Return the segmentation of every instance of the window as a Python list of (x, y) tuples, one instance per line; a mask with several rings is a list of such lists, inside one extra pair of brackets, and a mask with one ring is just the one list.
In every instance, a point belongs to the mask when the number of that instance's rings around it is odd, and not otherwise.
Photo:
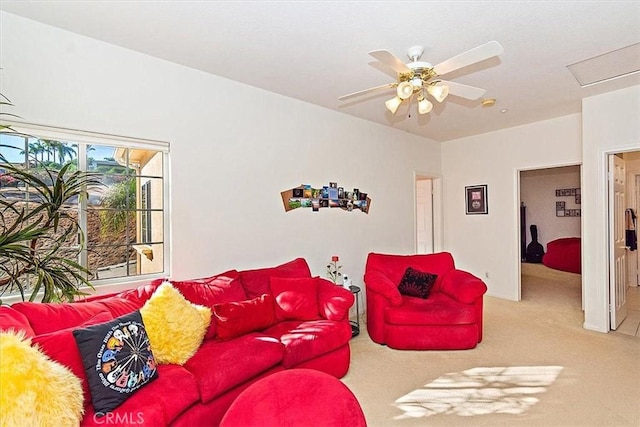
[(151, 181), (149, 180), (141, 185), (141, 213), (140, 211), (141, 219), (140, 223), (141, 229), (141, 238), (143, 243), (148, 243), (152, 242), (152, 234), (151, 227), (152, 223), (151, 218)]
[[(168, 162), (168, 144), (46, 128), (16, 129), (21, 134), (0, 134), (0, 154), (13, 165), (46, 176), (45, 170), (57, 172), (66, 164), (71, 163), (70, 169), (91, 172), (98, 178), (101, 184), (87, 189), (88, 197), (75, 198), (66, 203), (68, 212), (77, 219), (86, 239), (81, 245), (76, 237), (64, 243), (70, 254), (77, 255), (79, 263), (89, 269), (91, 283), (97, 285), (144, 277), (158, 277), (167, 270), (168, 224), (167, 216), (168, 188), (165, 175)], [(5, 173), (0, 159), (0, 202), (5, 201), (23, 200), (28, 209), (30, 203), (38, 203), (35, 194)]]

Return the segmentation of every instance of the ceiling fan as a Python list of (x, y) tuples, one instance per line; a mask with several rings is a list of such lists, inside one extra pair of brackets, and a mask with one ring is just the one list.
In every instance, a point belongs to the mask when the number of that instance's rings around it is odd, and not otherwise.
[(418, 113), (427, 114), (433, 109), (433, 105), (427, 98), (428, 94), (437, 101), (442, 103), (449, 94), (472, 100), (479, 99), (485, 93), (484, 89), (439, 79), (443, 75), (498, 55), (504, 51), (502, 45), (496, 41), (491, 41), (460, 54), (434, 66), (427, 62), (419, 61), (424, 52), (423, 46), (414, 46), (408, 49), (407, 55), (412, 61), (406, 64), (392, 53), (387, 50), (379, 50), (368, 52), (378, 61), (397, 73), (397, 82), (390, 83), (356, 92), (339, 97), (341, 101), (376, 91), (396, 88), (396, 96), (386, 101), (385, 106), (394, 115), (404, 100), (411, 100), (416, 96), (418, 104)]

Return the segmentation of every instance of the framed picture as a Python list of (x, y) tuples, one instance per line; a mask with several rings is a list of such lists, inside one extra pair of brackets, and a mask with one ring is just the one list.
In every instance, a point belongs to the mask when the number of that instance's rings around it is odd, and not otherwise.
[(487, 185), (476, 185), (472, 186), (465, 186), (466, 212), (467, 215), (474, 214), (488, 214), (487, 187)]

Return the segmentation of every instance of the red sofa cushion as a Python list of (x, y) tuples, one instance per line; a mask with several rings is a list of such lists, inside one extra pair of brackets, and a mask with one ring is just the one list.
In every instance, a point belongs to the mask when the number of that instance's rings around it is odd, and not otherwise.
[(348, 318), (350, 307), (352, 307), (355, 301), (354, 294), (328, 280), (321, 278), (317, 278), (318, 294), (318, 310), (321, 318), (336, 321), (346, 320)]
[(270, 286), (269, 279), (271, 276), (295, 278), (296, 277), (311, 277), (311, 273), (308, 264), (304, 258), (297, 258), (291, 261), (275, 267), (240, 271), (240, 278), (248, 298), (254, 298), (270, 291)]
[[(54, 360), (69, 368), (75, 376), (81, 380), (83, 391), (83, 395), (85, 402), (90, 401), (91, 399), (88, 380), (85, 371), (81, 355), (73, 335), (73, 331), (75, 327), (65, 329), (51, 332), (33, 337), (31, 345), (39, 347), (41, 351)], [(81, 326), (87, 326), (94, 325), (110, 321), (114, 317), (108, 312), (101, 312), (84, 322)]]
[(287, 321), (279, 323), (262, 332), (279, 340), (285, 345), (284, 356), (282, 363), (287, 369), (309, 360), (330, 352), (348, 343), (352, 336), (351, 326), (348, 322), (337, 322), (325, 320), (316, 320), (312, 321)]
[(236, 301), (246, 300), (247, 296), (239, 279), (239, 272), (232, 270), (221, 274), (205, 278), (191, 280), (177, 281), (171, 281), (174, 287), (179, 290), (186, 299), (196, 304), (212, 308), (214, 304)]
[(30, 338), (36, 335), (31, 326), (27, 317), (20, 312), (6, 305), (2, 305), (0, 308), (0, 331), (6, 331), (10, 330), (19, 331), (24, 331), (26, 338)]
[(449, 325), (472, 324), (476, 322), (476, 312), (474, 306), (461, 303), (453, 299), (442, 293), (434, 293), (427, 299), (403, 296), (403, 304), (398, 307), (389, 307), (385, 312), (385, 322), (389, 324), (404, 325)]
[(318, 308), (317, 292), (318, 287), (317, 282), (318, 278), (284, 278), (274, 276), (270, 278), (270, 289), (275, 301), (275, 311), (277, 320), (314, 320), (320, 318)]
[(201, 402), (206, 403), (223, 393), (256, 376), (281, 362), (283, 357), (284, 349), (283, 345), (275, 339), (259, 333), (250, 333), (228, 341), (210, 340), (205, 340), (195, 355), (186, 362), (184, 367), (191, 372), (196, 379), (200, 393)]
[(269, 327), (276, 323), (274, 298), (269, 294), (265, 294), (261, 296), (250, 300), (228, 302), (214, 305), (212, 310), (216, 327), (217, 337), (221, 340), (228, 340), (245, 334), (251, 332), (260, 331)]
[(158, 378), (136, 392), (135, 396), (127, 400), (112, 412), (103, 417), (96, 417), (94, 408), (90, 403), (85, 406), (85, 414), (81, 426), (106, 426), (110, 425), (127, 426), (168, 426), (182, 413), (200, 400), (195, 377), (182, 366), (166, 364), (168, 365), (158, 365)]
[(118, 294), (117, 297), (125, 299), (133, 302), (138, 305), (139, 305), (138, 309), (142, 307), (146, 302), (153, 294), (158, 287), (164, 280), (154, 280), (152, 283), (145, 285), (140, 286), (136, 288), (124, 291)]
[(437, 275), (438, 277), (431, 291), (439, 291), (441, 279), (446, 272), (455, 268), (454, 260), (451, 254), (447, 252), (441, 252), (439, 253), (424, 255), (400, 255), (372, 253), (368, 255), (366, 267), (365, 271), (368, 273), (374, 269), (382, 273), (396, 286), (400, 283), (407, 267), (411, 267), (417, 270)]
[(466, 304), (472, 304), (486, 293), (487, 287), (483, 281), (477, 277), (465, 271), (454, 269), (445, 274), (441, 283), (441, 291), (457, 301)]
[[(112, 315), (114, 319), (115, 318), (125, 315), (141, 308), (141, 305), (137, 302), (115, 296), (108, 298), (96, 301), (106, 307)], [(80, 304), (81, 302), (76, 303)]]
[(39, 335), (59, 330), (77, 326), (100, 313), (106, 313), (110, 314), (110, 312), (104, 305), (97, 301), (93, 302), (79, 303), (66, 303), (54, 304), (27, 302), (20, 302), (12, 305), (12, 308), (24, 314), (28, 319), (34, 332)]

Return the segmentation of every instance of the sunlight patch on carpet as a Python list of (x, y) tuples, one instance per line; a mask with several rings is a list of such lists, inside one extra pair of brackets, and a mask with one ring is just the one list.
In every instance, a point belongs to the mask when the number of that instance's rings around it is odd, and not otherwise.
[(563, 368), (559, 366), (523, 366), (521, 367), (478, 367), (460, 372), (448, 373), (419, 389), (412, 391), (396, 400), (393, 405), (405, 412), (393, 419), (401, 419), (427, 417), (439, 414), (455, 414), (461, 416), (470, 416), (490, 414), (519, 414), (524, 412), (540, 400), (535, 396), (546, 391), (556, 380)]

